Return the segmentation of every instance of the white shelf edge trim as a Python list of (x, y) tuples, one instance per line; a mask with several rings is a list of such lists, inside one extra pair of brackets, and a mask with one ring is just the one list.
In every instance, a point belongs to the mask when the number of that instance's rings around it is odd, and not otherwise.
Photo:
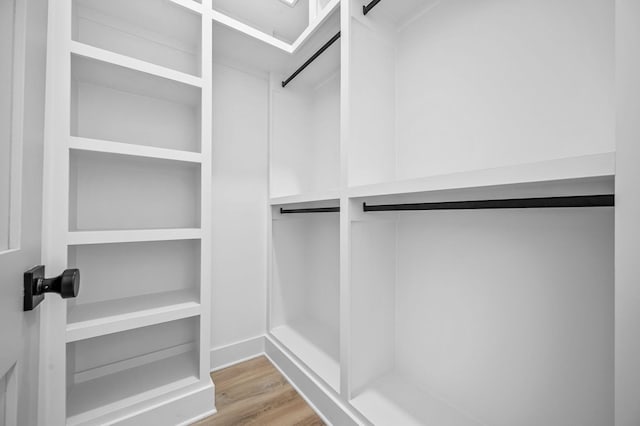
[(277, 48), (289, 54), (295, 54), (326, 20), (339, 6), (341, 0), (331, 0), (317, 17), (301, 34), (292, 44), (285, 42), (263, 32), (247, 24), (243, 23), (220, 12), (215, 10), (210, 13), (214, 21), (233, 29), (253, 38)]
[(415, 193), (446, 190), (479, 188), (491, 186), (503, 186), (530, 183), (605, 177), (613, 177), (615, 173), (615, 152), (597, 154), (509, 166), (440, 175), (428, 176), (420, 178), (348, 187), (348, 197), (359, 197)]
[(107, 141), (80, 137), (71, 137), (69, 143), (69, 148), (75, 150), (116, 154), (141, 157), (185, 162), (198, 163), (202, 163), (202, 156), (200, 153), (176, 150), (140, 145)]
[(186, 302), (178, 304), (166, 306), (110, 316), (74, 323), (67, 324), (66, 337), (67, 343), (134, 329), (168, 322), (172, 321), (196, 316), (201, 313), (200, 304), (195, 302)]
[(269, 201), (270, 205), (279, 205), (301, 203), (320, 201), (330, 201), (335, 200), (339, 201), (342, 193), (338, 190), (328, 190), (330, 191), (299, 194), (287, 196), (283, 196), (271, 197)]
[(100, 231), (80, 231), (68, 232), (67, 237), (67, 244), (71, 246), (78, 245), (105, 244), (116, 243), (139, 242), (186, 240), (201, 239), (202, 233), (200, 229), (194, 228), (179, 228), (177, 229), (130, 230)]
[(202, 82), (201, 78), (137, 59), (92, 46), (72, 40), (70, 45), (71, 53), (80, 56), (123, 67), (136, 71), (163, 78), (177, 82), (200, 88), (202, 87)]
[(196, 2), (192, 0), (168, 0), (172, 3), (190, 10), (198, 14), (202, 14), (203, 13), (203, 9), (201, 4)]

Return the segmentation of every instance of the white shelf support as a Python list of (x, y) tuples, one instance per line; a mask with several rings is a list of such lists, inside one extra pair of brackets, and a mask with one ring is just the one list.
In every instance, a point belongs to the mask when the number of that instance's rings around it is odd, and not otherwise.
[[(200, 363), (199, 368), (200, 380), (206, 383), (211, 383), (210, 372), (210, 341), (211, 329), (212, 243), (212, 153), (213, 136), (212, 121), (213, 96), (212, 92), (213, 76), (213, 22), (209, 16), (203, 15), (202, 19), (201, 62), (202, 87), (201, 122), (201, 150), (202, 154), (201, 173), (201, 213), (200, 217), (201, 235), (201, 245), (200, 300), (202, 308), (200, 319)], [(212, 10), (212, 0), (202, 0), (202, 5), (205, 10)]]

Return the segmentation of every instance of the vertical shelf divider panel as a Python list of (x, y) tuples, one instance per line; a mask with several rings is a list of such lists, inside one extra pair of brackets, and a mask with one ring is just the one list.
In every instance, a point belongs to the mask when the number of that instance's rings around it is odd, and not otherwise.
[(200, 223), (202, 235), (201, 242), (200, 302), (202, 307), (200, 318), (200, 378), (203, 383), (211, 383), (210, 375), (211, 296), (212, 228), (211, 224), (212, 216), (212, 126), (212, 110), (213, 106), (212, 95), (213, 53), (213, 22), (211, 14), (213, 9), (212, 0), (201, 0), (203, 10), (201, 32), (201, 68), (202, 84), (201, 107), (201, 153), (202, 157), (201, 170), (201, 212)]
[(340, 139), (339, 146), (340, 164), (339, 168), (340, 172), (339, 180), (340, 184), (340, 200), (341, 210), (339, 214), (339, 246), (340, 264), (339, 268), (340, 316), (340, 393), (343, 399), (348, 401), (350, 397), (351, 357), (351, 292), (350, 287), (351, 265), (351, 243), (350, 236), (352, 204), (347, 196), (349, 160), (351, 75), (351, 15), (354, 2), (350, 1), (342, 1), (340, 5), (341, 40), (340, 77), (341, 81), (340, 94)]
[[(49, 7), (46, 75), (44, 153), (43, 169), (43, 219), (42, 260), (47, 268), (47, 275), (60, 274), (68, 266), (66, 235), (68, 231), (69, 203), (69, 142), (71, 118), (70, 110), (71, 100), (71, 64), (70, 59), (72, 32), (72, 0), (61, 0), (56, 2), (55, 7)], [(47, 423), (61, 425), (67, 422), (66, 403), (67, 362), (66, 345), (67, 302), (60, 298), (50, 297), (41, 307), (41, 334), (38, 403), (40, 424)]]
[[(134, 27), (138, 21), (123, 22), (96, 35), (100, 46), (86, 45), (78, 37), (76, 0), (59, 0), (49, 11), (45, 119), (43, 259), (48, 275), (56, 275), (77, 260), (78, 251), (90, 246), (102, 251), (106, 244), (127, 249), (127, 244), (165, 244), (172, 241), (180, 248), (190, 247), (178, 260), (182, 269), (189, 267), (190, 277), (179, 283), (165, 282), (158, 293), (137, 284), (119, 299), (102, 288), (93, 288), (87, 303), (78, 304), (55, 297), (48, 298), (42, 309), (39, 417), (49, 424), (115, 423), (127, 417), (148, 425), (167, 422), (166, 413), (180, 413), (171, 421), (187, 423), (215, 413), (214, 390), (209, 374), (211, 231), (211, 159), (212, 1), (203, 0), (201, 4), (186, 0), (146, 0), (135, 5), (120, 1), (107, 4), (93, 3), (121, 16), (111, 17), (92, 11), (107, 19), (127, 19), (126, 9), (135, 8), (138, 17), (148, 15), (152, 26), (162, 31), (162, 20), (171, 19), (174, 12), (192, 14), (178, 18), (180, 23), (202, 21), (197, 31), (191, 28), (171, 29), (174, 33), (191, 38), (178, 40), (194, 46), (189, 52), (195, 74), (185, 73), (183, 66), (158, 54), (156, 63), (144, 62), (146, 52), (138, 57), (126, 56), (150, 41), (127, 45), (122, 44), (122, 37), (158, 36), (164, 44), (173, 36), (135, 28), (135, 34), (115, 34), (123, 28)], [(179, 223), (160, 229), (73, 229), (69, 217), (77, 196), (76, 174), (71, 170), (73, 152), (86, 152), (100, 159), (110, 157), (112, 161), (137, 158), (141, 161), (164, 161), (167, 167), (191, 164), (198, 168), (195, 180), (198, 202), (195, 209), (200, 220), (191, 228), (178, 228)], [(74, 101), (74, 67), (78, 67), (78, 58), (91, 58), (98, 66), (119, 67), (117, 72), (134, 73), (137, 82), (176, 87), (183, 85), (190, 93), (199, 92), (199, 98), (165, 98), (162, 102), (190, 102), (182, 111), (192, 111), (200, 148), (189, 151), (127, 136), (124, 140), (100, 140), (73, 135), (75, 122), (83, 105)], [(155, 330), (153, 339), (159, 350), (151, 348), (147, 354), (136, 340), (152, 339), (149, 330)], [(93, 272), (117, 269), (119, 265), (96, 265), (99, 260), (93, 256)], [(83, 347), (83, 361), (96, 364), (85, 372), (74, 350)], [(124, 335), (141, 337), (119, 345), (98, 343), (117, 340)], [(100, 347), (109, 348), (112, 358), (100, 365)], [(93, 383), (102, 388), (100, 392), (86, 395)], [(136, 120), (135, 116), (120, 115), (116, 120)], [(169, 246), (154, 254), (168, 255)], [(89, 279), (81, 283), (81, 288), (93, 285)], [(107, 81), (105, 87), (115, 90), (119, 88)], [(154, 255), (146, 253), (147, 268)], [(154, 111), (148, 111), (145, 120), (153, 119)], [(164, 332), (173, 329), (173, 338)], [(104, 104), (105, 112), (114, 105)], [(133, 262), (126, 266), (134, 272)], [(154, 91), (141, 96), (155, 96)], [(138, 255), (144, 247), (136, 246)], [(109, 277), (99, 281), (104, 286)], [(119, 39), (110, 40), (112, 33)]]

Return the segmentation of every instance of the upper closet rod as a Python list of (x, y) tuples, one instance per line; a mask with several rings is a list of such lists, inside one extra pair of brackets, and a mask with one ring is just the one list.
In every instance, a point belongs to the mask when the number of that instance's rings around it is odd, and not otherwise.
[(336, 41), (340, 38), (341, 34), (339, 30), (338, 33), (335, 35), (326, 43), (315, 53), (301, 66), (288, 78), (284, 81), (282, 81), (282, 86), (283, 88), (299, 74), (310, 64), (316, 59), (328, 48)]
[(573, 196), (559, 197), (528, 198), (466, 201), (420, 203), (406, 204), (374, 205), (368, 205), (363, 202), (363, 211), (367, 212), (380, 211), (400, 211), (423, 210), (447, 210), (492, 209), (510, 209), (533, 208), (564, 208), (587, 207), (610, 207), (614, 206), (614, 194), (607, 194), (605, 195)]
[(283, 214), (306, 213), (325, 213), (340, 212), (340, 207), (321, 207), (319, 208), (315, 208), (293, 209), (286, 209), (280, 208), (280, 213)]
[(366, 15), (367, 15), (369, 11), (375, 7), (381, 0), (372, 0), (369, 4), (365, 5), (363, 5), (363, 14)]

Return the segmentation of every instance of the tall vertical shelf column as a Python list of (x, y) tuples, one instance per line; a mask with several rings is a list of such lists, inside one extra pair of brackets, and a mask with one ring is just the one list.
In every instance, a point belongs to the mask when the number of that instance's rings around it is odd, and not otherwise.
[(68, 267), (79, 267), (83, 276), (78, 298), (69, 302), (50, 297), (44, 307), (41, 383), (41, 424), (100, 424), (132, 419), (141, 424), (172, 424), (189, 422), (215, 412), (214, 388), (209, 375), (211, 230), (211, 127), (212, 33), (211, 0), (198, 3), (188, 0), (97, 1), (93, 0), (58, 0), (50, 6), (46, 112), (44, 261), (50, 274)]

